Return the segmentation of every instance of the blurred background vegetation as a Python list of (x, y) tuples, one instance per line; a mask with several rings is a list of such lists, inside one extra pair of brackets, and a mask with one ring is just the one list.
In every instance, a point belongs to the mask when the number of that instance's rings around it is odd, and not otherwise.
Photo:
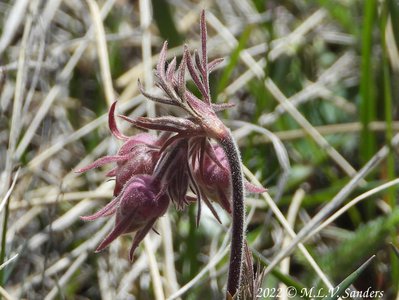
[[(376, 258), (353, 283), (352, 290), (364, 291), (368, 289), (383, 291), (385, 299), (397, 299), (399, 288), (399, 260), (389, 244), (397, 245), (399, 216), (397, 187), (399, 128), (398, 116), (399, 78), (399, 2), (394, 0), (298, 0), (222, 0), (218, 1), (148, 0), (133, 1), (123, 0), (51, 0), (0, 1), (0, 208), (1, 212), (0, 293), (10, 299), (222, 299), (229, 253), (225, 250), (230, 217), (220, 211), (224, 223), (219, 225), (206, 210), (199, 227), (195, 226), (196, 206), (179, 213), (171, 206), (167, 215), (157, 222), (156, 228), (160, 235), (152, 233), (140, 247), (132, 264), (127, 260), (131, 236), (120, 238), (102, 253), (92, 253), (96, 246), (112, 227), (113, 219), (84, 223), (78, 217), (90, 213), (112, 199), (113, 182), (105, 181), (106, 167), (79, 176), (74, 170), (118, 149), (118, 142), (111, 136), (106, 123), (109, 104), (119, 98), (118, 110), (133, 117), (170, 112), (168, 107), (155, 107), (138, 94), (137, 79), (141, 79), (150, 90), (153, 85), (152, 70), (164, 40), (169, 40), (170, 54), (180, 58), (184, 42), (192, 49), (199, 47), (199, 13), (204, 7), (207, 11), (210, 59), (224, 56), (225, 62), (211, 76), (211, 86), (214, 102), (233, 102), (236, 107), (221, 115), (237, 137), (245, 165), (264, 186), (291, 228), (297, 233), (324, 207), (339, 195), (339, 207), (329, 210), (323, 220), (361, 194), (371, 193), (351, 208), (342, 209), (332, 221), (307, 239), (304, 249), (295, 251), (270, 274), (266, 274), (260, 286), (264, 288), (282, 288), (283, 284), (309, 288), (335, 286), (375, 253)], [(267, 195), (257, 197), (247, 195), (248, 226), (247, 237), (260, 271), (290, 242), (290, 236), (267, 202)], [(119, 122), (125, 134), (135, 134), (137, 130)], [(360, 175), (354, 185), (350, 181)]]

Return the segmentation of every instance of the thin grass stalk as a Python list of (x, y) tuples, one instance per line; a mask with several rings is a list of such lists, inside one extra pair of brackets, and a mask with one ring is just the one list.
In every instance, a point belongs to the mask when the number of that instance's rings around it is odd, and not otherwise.
[[(381, 15), (381, 41), (383, 50), (382, 53), (383, 80), (384, 104), (384, 110), (386, 125), (386, 129), (385, 133), (386, 141), (390, 141), (394, 135), (393, 130), (393, 115), (392, 117), (393, 109), (392, 96), (390, 71), (388, 57), (386, 38), (387, 18), (388, 20), (387, 11), (387, 4), (383, 3), (383, 9)], [(394, 155), (391, 151), (387, 157), (387, 180), (393, 180), (395, 176), (395, 166)], [(396, 207), (396, 201), (394, 191), (390, 190), (387, 196), (392, 210)]]
[(356, 171), (348, 161), (333, 147), (329, 143), (312, 125), (298, 110), (285, 96), (273, 81), (271, 78), (266, 78), (264, 82), (265, 87), (284, 108), (306, 132), (314, 141), (317, 145), (327, 152), (327, 153), (342, 170), (347, 174), (352, 177), (356, 175)]
[[(152, 19), (152, 6), (150, 0), (139, 0), (140, 8), (140, 25), (143, 31), (142, 40), (142, 45), (141, 49), (143, 62), (144, 78), (144, 87), (147, 89), (151, 88), (153, 84), (152, 73), (152, 63), (151, 56), (152, 58), (151, 39), (151, 32), (150, 27)], [(153, 117), (155, 116), (155, 104), (151, 101), (147, 101), (147, 112), (148, 116)]]
[[(4, 208), (4, 213), (2, 227), (1, 245), (0, 260), (0, 264), (3, 264), (6, 254), (6, 248), (7, 232), (9, 213), (9, 201), (7, 201)], [(5, 280), (5, 272), (3, 268), (1, 271), (0, 269), (0, 284), (4, 286)]]
[[(142, 52), (144, 75), (145, 73), (144, 81), (144, 85), (147, 89), (152, 86), (153, 82), (152, 78), (151, 47), (151, 33), (149, 29), (152, 18), (152, 8), (150, 0), (139, 0), (140, 10), (140, 24), (143, 31), (141, 52)], [(151, 236), (147, 236), (144, 240), (144, 244), (146, 253), (150, 268), (150, 272), (153, 284), (153, 289), (154, 295), (157, 300), (165, 299), (164, 290), (160, 273), (152, 248)], [(146, 106), (147, 115), (151, 117), (155, 117), (155, 107), (153, 101), (147, 101)]]
[(14, 300), (17, 298), (15, 298), (8, 293), (4, 288), (0, 286), (0, 294), (3, 298), (4, 297), (5, 300)]
[(176, 271), (174, 263), (175, 262), (175, 258), (173, 246), (173, 238), (171, 225), (170, 218), (167, 213), (161, 220), (161, 232), (163, 239), (162, 239), (164, 254), (164, 267), (165, 277), (168, 283), (166, 287), (168, 295), (175, 293), (179, 288), (179, 284), (178, 286)]
[[(306, 194), (305, 190), (303, 188), (299, 188), (295, 193), (292, 201), (288, 209), (287, 217), (287, 221), (291, 228), (294, 228), (296, 219), (303, 199)], [(285, 259), (281, 261), (281, 267), (280, 265), (281, 271), (285, 274), (289, 274), (290, 270), (290, 261), (291, 261), (290, 257), (286, 257)], [(281, 300), (287, 300), (291, 297), (287, 292), (287, 285), (280, 283), (279, 287), (280, 287), (282, 291)], [(283, 238), (283, 247), (288, 246), (290, 239), (288, 235)]]
[(15, 254), (10, 258), (2, 264), (0, 266), (0, 270), (4, 269), (4, 268), (17, 258), (18, 258), (19, 254), (17, 254), (19, 253)]
[(145, 251), (147, 256), (150, 271), (152, 280), (154, 295), (156, 300), (161, 300), (165, 299), (162, 282), (157, 262), (155, 257), (153, 248), (150, 236), (147, 236), (144, 240)]
[(186, 243), (187, 245), (187, 250), (184, 254), (184, 261), (186, 261), (189, 267), (184, 270), (184, 277), (189, 279), (194, 277), (198, 273), (200, 269), (200, 265), (198, 262), (197, 254), (197, 250), (200, 246), (198, 238), (198, 230), (196, 230), (196, 219), (197, 213), (195, 207), (189, 207), (188, 214), (189, 230)]
[(105, 32), (101, 15), (98, 5), (95, 1), (91, 0), (86, 0), (88, 4), (90, 10), (93, 26), (95, 30), (95, 36), (96, 40), (98, 57), (100, 68), (101, 79), (104, 87), (104, 92), (106, 101), (109, 108), (115, 99), (114, 91), (112, 83), (112, 78), (111, 74), (107, 44), (105, 36)]
[[(392, 114), (393, 110), (392, 98), (391, 83), (387, 46), (386, 35), (388, 20), (388, 4), (384, 1), (382, 5), (380, 25), (382, 52), (383, 89), (384, 99), (384, 110), (386, 125), (387, 127), (385, 133), (386, 141), (390, 141), (393, 136), (393, 118)], [(391, 267), (391, 271), (392, 285), (394, 290), (394, 294), (398, 293), (399, 273), (399, 264), (397, 256), (392, 252), (390, 253)], [(392, 181), (395, 177), (395, 162), (394, 155), (391, 150), (387, 157), (386, 165), (387, 179)], [(387, 192), (387, 200), (392, 210), (394, 210), (396, 206), (395, 190), (390, 188)], [(393, 243), (397, 245), (396, 233), (396, 229), (392, 227), (392, 231), (391, 235)]]
[[(293, 287), (298, 291), (299, 291), (306, 288), (306, 286), (304, 285), (295, 278), (291, 277), (288, 273), (288, 275), (283, 272), (277, 268), (275, 268), (271, 271), (271, 275), (272, 275), (283, 283), (287, 286)], [(254, 248), (250, 246), (250, 249), (254, 257), (259, 260), (262, 265), (266, 267), (270, 264), (270, 261)], [(309, 299), (307, 295), (305, 293), (303, 296), (304, 299)]]
[(361, 73), (360, 92), (361, 96), (360, 107), (360, 118), (363, 126), (361, 134), (360, 149), (360, 153), (363, 163), (367, 162), (375, 152), (375, 138), (368, 126), (371, 121), (375, 120), (375, 115), (376, 107), (374, 91), (374, 83), (372, 65), (372, 35), (373, 27), (376, 11), (376, 0), (370, 0), (368, 1), (364, 1), (364, 18), (362, 35), (361, 58)]
[(71, 279), (72, 276), (80, 269), (82, 265), (86, 260), (88, 256), (88, 252), (82, 252), (74, 261), (69, 267), (59, 280), (59, 282), (57, 286), (56, 284), (46, 296), (43, 300), (50, 300), (55, 299), (59, 294), (63, 299), (62, 294), (63, 296), (63, 289), (68, 283)]
[[(43, 101), (40, 107), (37, 111), (34, 117), (29, 126), (25, 131), (24, 135), (18, 145), (15, 156), (17, 159), (21, 158), (23, 154), (28, 147), (31, 141), (35, 134), (37, 129), (48, 112), (51, 106), (62, 90), (61, 85), (56, 83), (50, 90)], [(85, 36), (85, 41), (80, 44), (62, 70), (59, 74), (59, 82), (65, 81), (70, 75), (79, 61), (84, 52), (89, 44), (90, 37), (94, 34), (94, 26), (91, 26), (88, 30)], [(116, 0), (107, 0), (101, 9), (101, 16), (103, 20), (106, 17), (112, 8)]]
[(381, 148), (353, 178), (336, 194), (333, 199), (320, 210), (298, 233), (296, 237), (291, 242), (289, 246), (281, 250), (271, 262), (265, 271), (266, 275), (286, 256), (290, 254), (293, 250), (300, 242), (304, 242), (308, 238), (310, 233), (328, 216), (338, 208), (351, 192), (358, 186), (365, 176), (371, 172), (385, 159), (392, 148), (399, 146), (399, 134), (396, 134), (390, 142), (389, 146), (387, 145)]
[[(364, 1), (364, 8), (365, 12), (362, 35), (362, 44), (361, 77), (360, 92), (361, 96), (360, 109), (360, 116), (362, 124), (362, 128), (360, 144), (360, 154), (363, 163), (371, 158), (376, 149), (376, 142), (375, 137), (368, 127), (371, 121), (375, 120), (376, 116), (376, 110), (377, 108), (376, 103), (374, 78), (373, 77), (374, 72), (372, 64), (372, 49), (373, 43), (372, 39), (373, 27), (376, 18), (377, 6), (377, 1), (374, 0)], [(374, 202), (368, 202), (366, 206), (366, 218), (369, 219), (374, 215), (375, 207)]]
[[(300, 241), (295, 233), (288, 223), (284, 216), (275, 203), (271, 198), (267, 192), (261, 194), (268, 205), (276, 216), (278, 220), (283, 226), (285, 230), (286, 230), (293, 240), (299, 240), (298, 245), (299, 250), (303, 253), (306, 259), (319, 277), (328, 288), (333, 288), (333, 286), (327, 277), (307, 250), (301, 241)], [(252, 182), (256, 184), (260, 184), (254, 175), (244, 166), (244, 171), (247, 176)], [(281, 261), (280, 257), (277, 263), (275, 258), (271, 263), (272, 266), (268, 266), (268, 267), (265, 271), (266, 274), (272, 271), (275, 266)], [(292, 240), (289, 245), (291, 246)]]
[(227, 233), (222, 243), (217, 252), (210, 260), (206, 266), (193, 278), (183, 286), (175, 293), (167, 298), (167, 300), (171, 300), (176, 299), (184, 294), (194, 287), (208, 271), (220, 262), (227, 254), (229, 249), (228, 244), (228, 242)]
[[(6, 161), (3, 180), (4, 180), (4, 185), (0, 187), (0, 195), (6, 195), (6, 192), (11, 183), (11, 175), (15, 158), (15, 150), (18, 138), (21, 131), (20, 119), (21, 121), (21, 110), (26, 82), (26, 60), (27, 44), (31, 31), (32, 21), (32, 17), (28, 14), (24, 29), (22, 40), (19, 51), (18, 65), (18, 69), (12, 114), (11, 126), (9, 136), (9, 141)], [(9, 201), (7, 201), (4, 206), (4, 210), (2, 227), (0, 261), (0, 266), (4, 261), (6, 256), (7, 232), (9, 213)], [(2, 286), (5, 282), (5, 274), (4, 270), (0, 270), (0, 283)]]
[[(352, 207), (354, 206), (361, 201), (362, 201), (386, 189), (393, 189), (394, 186), (399, 184), (399, 178), (398, 178), (391, 181), (385, 183), (360, 195), (355, 198), (347, 203), (346, 205), (341, 208), (326, 220), (319, 226), (309, 234), (307, 239), (315, 235), (325, 228), (346, 212)], [(396, 191), (399, 188), (395, 188)]]

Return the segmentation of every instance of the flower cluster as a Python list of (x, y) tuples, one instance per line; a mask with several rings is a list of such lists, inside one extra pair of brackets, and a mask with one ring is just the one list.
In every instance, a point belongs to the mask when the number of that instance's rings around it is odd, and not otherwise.
[[(193, 56), (185, 45), (182, 60), (177, 68), (176, 57), (168, 65), (166, 61), (167, 42), (164, 43), (155, 72), (156, 84), (163, 92), (164, 96), (158, 96), (147, 93), (138, 82), (143, 96), (155, 102), (179, 107), (186, 114), (182, 117), (166, 116), (153, 118), (141, 117), (134, 120), (122, 115), (119, 116), (138, 128), (149, 130), (157, 130), (161, 132), (159, 136), (143, 133), (128, 137), (121, 133), (117, 127), (115, 117), (116, 101), (109, 110), (109, 127), (114, 136), (124, 142), (116, 155), (103, 157), (88, 166), (77, 171), (82, 172), (110, 163), (116, 163), (116, 167), (106, 175), (115, 179), (114, 199), (98, 212), (81, 218), (90, 221), (102, 217), (115, 215), (115, 227), (98, 247), (96, 251), (100, 251), (106, 247), (121, 234), (136, 232), (130, 252), (130, 257), (132, 261), (134, 250), (152, 227), (156, 220), (166, 212), (170, 202), (174, 203), (177, 209), (182, 210), (191, 203), (198, 203), (197, 225), (200, 219), (202, 201), (206, 204), (218, 221), (220, 220), (212, 203), (218, 203), (227, 213), (232, 214), (232, 193), (231, 172), (225, 152), (213, 139), (221, 143), (227, 138), (229, 131), (217, 116), (215, 112), (231, 107), (230, 104), (212, 104), (209, 88), (209, 75), (222, 60), (218, 59), (208, 63), (207, 54), (205, 16), (204, 11), (201, 16), (201, 55), (195, 50)], [(186, 69), (203, 98), (201, 100), (186, 88)], [(245, 182), (246, 191), (258, 193), (265, 190)]]

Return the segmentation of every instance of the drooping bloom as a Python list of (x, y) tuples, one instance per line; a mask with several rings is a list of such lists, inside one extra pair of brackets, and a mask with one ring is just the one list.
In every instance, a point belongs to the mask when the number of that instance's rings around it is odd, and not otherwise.
[[(214, 156), (213, 160), (208, 154), (205, 154), (203, 160), (198, 159), (194, 160), (194, 175), (199, 185), (201, 190), (203, 190), (206, 197), (216, 202), (229, 213), (232, 213), (231, 192), (231, 177), (229, 173), (230, 171), (226, 156), (222, 148), (218, 145), (212, 145)], [(267, 191), (262, 187), (258, 187), (245, 180), (244, 184), (246, 191), (253, 193), (261, 193)]]
[(81, 173), (111, 163), (115, 163), (118, 165), (107, 174), (108, 177), (115, 177), (116, 182), (114, 192), (114, 196), (117, 196), (120, 192), (125, 184), (132, 176), (140, 174), (151, 174), (153, 171), (160, 154), (159, 152), (160, 146), (155, 136), (143, 132), (132, 137), (127, 137), (120, 133), (116, 125), (114, 114), (115, 107), (117, 102), (114, 102), (110, 108), (108, 117), (110, 129), (113, 135), (124, 142), (117, 154), (112, 156), (106, 156), (99, 159), (87, 166), (76, 171), (76, 172)]
[(96, 252), (101, 251), (119, 236), (126, 233), (136, 232), (130, 251), (129, 258), (133, 261), (133, 254), (138, 245), (152, 227), (156, 220), (165, 213), (169, 204), (169, 197), (161, 191), (160, 182), (149, 175), (136, 175), (129, 179), (118, 196), (105, 207), (93, 215), (82, 217), (83, 220), (91, 221), (98, 218), (115, 214), (115, 224), (114, 228), (96, 249)]
[[(156, 84), (163, 92), (164, 96), (157, 96), (147, 93), (139, 83), (140, 92), (149, 99), (158, 103), (174, 106), (181, 109), (182, 116), (143, 117), (132, 119), (122, 115), (120, 117), (140, 129), (160, 131), (159, 136), (142, 133), (128, 138), (118, 130), (114, 115), (116, 102), (111, 106), (109, 114), (109, 126), (113, 135), (124, 142), (116, 155), (103, 157), (77, 172), (83, 172), (113, 162), (117, 166), (106, 175), (111, 177), (115, 176), (116, 183), (114, 193), (115, 198), (102, 209), (91, 216), (82, 217), (82, 219), (91, 221), (101, 217), (115, 215), (115, 226), (113, 230), (98, 247), (97, 251), (102, 250), (121, 234), (136, 232), (129, 258), (132, 259), (135, 248), (153, 226), (156, 220), (164, 214), (170, 201), (180, 210), (193, 203), (198, 203), (197, 225), (200, 219), (202, 201), (207, 205), (216, 218), (220, 221), (212, 202), (216, 203), (231, 215), (232, 211), (232, 173), (224, 151), (214, 140), (221, 144), (227, 140), (232, 141), (230, 132), (216, 115), (218, 111), (232, 107), (232, 104), (212, 104), (209, 86), (209, 75), (222, 60), (216, 59), (208, 63), (206, 37), (205, 12), (201, 16), (201, 53), (194, 51), (193, 56), (185, 45), (181, 64), (177, 67), (176, 58), (166, 65), (167, 42), (164, 43), (155, 72)], [(186, 88), (186, 69), (202, 97), (201, 100)], [(245, 183), (247, 190), (251, 192), (263, 192), (264, 189)]]

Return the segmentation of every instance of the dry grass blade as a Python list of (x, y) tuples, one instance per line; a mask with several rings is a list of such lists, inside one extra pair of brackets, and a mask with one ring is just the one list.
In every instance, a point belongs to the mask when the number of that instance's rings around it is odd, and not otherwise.
[(115, 293), (116, 295), (114, 288), (111, 283), (112, 281), (109, 270), (107, 270), (107, 265), (106, 260), (105, 258), (101, 258), (99, 259), (98, 260), (98, 267), (97, 271), (98, 283), (100, 291), (101, 297), (103, 299), (115, 299)]
[(278, 253), (267, 268), (265, 272), (268, 273), (285, 257), (290, 254), (297, 245), (308, 237), (309, 233), (315, 229), (325, 217), (329, 215), (337, 209), (351, 192), (356, 188), (366, 175), (377, 167), (387, 156), (391, 147), (396, 147), (399, 143), (399, 134), (396, 134), (391, 141), (390, 147), (385, 146), (380, 149), (367, 163), (363, 168), (359, 170), (349, 183), (344, 186), (335, 197), (316, 214), (301, 230), (288, 246)]
[[(143, 67), (144, 75), (144, 88), (148, 89), (153, 86), (152, 71), (152, 63), (151, 58), (152, 54), (151, 43), (151, 32), (150, 27), (152, 19), (152, 8), (150, 0), (140, 0), (140, 24), (143, 31), (142, 38), (142, 45), (141, 49), (142, 51)], [(146, 101), (147, 109), (147, 116), (151, 117), (155, 117), (155, 103), (152, 101)]]
[[(347, 77), (353, 75), (354, 69), (353, 67), (355, 58), (353, 53), (346, 53), (336, 60), (334, 64), (319, 76), (316, 82), (310, 84), (300, 91), (287, 99), (295, 108), (307, 101), (309, 101), (318, 97), (324, 97), (329, 96), (328, 87), (335, 85)], [(263, 127), (274, 123), (282, 114), (286, 112), (286, 105), (283, 105), (280, 100), (278, 105), (272, 113), (264, 114), (259, 118), (259, 122)], [(356, 106), (341, 98), (338, 105), (352, 114), (356, 112)]]
[[(268, 205), (276, 216), (278, 220), (283, 226), (285, 230), (286, 230), (293, 240), (297, 240), (297, 236), (290, 226), (282, 213), (268, 193), (264, 192), (262, 195)], [(304, 255), (306, 259), (310, 265), (315, 271), (320, 278), (328, 288), (333, 288), (333, 286), (329, 280), (326, 275), (320, 268), (307, 250), (302, 243), (298, 243), (298, 248)], [(260, 185), (259, 181), (256, 178), (244, 165), (244, 171), (245, 175), (249, 178), (251, 182), (257, 185)], [(271, 271), (270, 264), (265, 271), (265, 275), (266, 274)]]
[(324, 222), (308, 235), (307, 239), (321, 231), (335, 220), (341, 216), (352, 207), (362, 201), (374, 195), (392, 187), (399, 184), (399, 179), (395, 179), (395, 180), (390, 181), (370, 190), (358, 196), (352, 200), (347, 203), (346, 205), (341, 208), (330, 217), (324, 221)]
[(14, 178), (12, 182), (11, 186), (2, 200), (0, 204), (0, 213), (2, 212), (8, 200), (11, 195), (16, 183), (17, 182), (20, 169), (18, 169), (14, 176)]
[(0, 294), (3, 298), (4, 296), (4, 299), (9, 300), (13, 300), (17, 299), (15, 298), (8, 293), (4, 288), (0, 286)]
[[(241, 298), (255, 299), (259, 290), (296, 288), (331, 287), (360, 265), (362, 253), (377, 254), (371, 274), (385, 295), (399, 295), (397, 257), (382, 243), (397, 242), (397, 216), (399, 121), (395, 120), (399, 91), (395, 84), (399, 69), (398, 3), (394, 1), (366, 1), (362, 11), (354, 1), (272, 1), (273, 5), (251, 0), (194, 1), (190, 0), (141, 0), (137, 1), (97, 0), (0, 1), (0, 158), (0, 209), (3, 230), (0, 273), (0, 298), (7, 299), (151, 299), (220, 298), (226, 290), (231, 219), (224, 206), (228, 204), (228, 188), (210, 187), (220, 178), (204, 176), (203, 181), (209, 181), (209, 197), (200, 184), (192, 184), (210, 161), (216, 170), (226, 168), (217, 151), (204, 149), (192, 159), (193, 169), (176, 180), (176, 191), (168, 189), (168, 196), (183, 199), (168, 207), (152, 234), (149, 223), (141, 233), (150, 231), (144, 245), (135, 251), (133, 263), (128, 258), (133, 232), (117, 239), (99, 254), (94, 251), (115, 228), (120, 216), (90, 222), (81, 220), (82, 215), (92, 215), (115, 199), (114, 183), (120, 179), (117, 170), (136, 160), (136, 152), (127, 163), (119, 151), (136, 133), (150, 133), (162, 145), (160, 155), (190, 135), (189, 130), (202, 130), (194, 118), (206, 116), (206, 111), (180, 124), (177, 120), (187, 115), (169, 96), (181, 98), (192, 106), (187, 112), (198, 109), (211, 98), (218, 100), (209, 107), (224, 119), (240, 148), (242, 162), (254, 173), (246, 169), (245, 230), (250, 251), (245, 251)], [(367, 106), (362, 88), (369, 78), (379, 107), (368, 122), (358, 110)], [(189, 155), (176, 159), (173, 152), (166, 152), (177, 170), (201, 144), (218, 148), (215, 139), (186, 145)], [(198, 193), (211, 210), (202, 208), (202, 220), (196, 228)], [(365, 128), (375, 139), (366, 156), (362, 141)], [(107, 125), (106, 111), (118, 97), (116, 117)], [(370, 276), (362, 274), (350, 290), (360, 292)], [(159, 51), (166, 40), (171, 47), (163, 56), (156, 72)], [(151, 155), (159, 150), (159, 144), (151, 144), (142, 151)], [(252, 193), (260, 183), (269, 190), (264, 195)], [(75, 172), (96, 162), (98, 166), (81, 175)], [(171, 83), (165, 94), (160, 77)], [(363, 62), (370, 62), (370, 72), (364, 72)], [(359, 47), (359, 41), (370, 41), (369, 47)], [(384, 230), (372, 242), (374, 230)], [(251, 252), (263, 265), (254, 265)], [(363, 226), (372, 225), (373, 232), (362, 230)], [(163, 127), (173, 132), (158, 135)], [(207, 19), (200, 13), (205, 7)], [(282, 293), (283, 300), (290, 296)]]
[[(56, 154), (67, 145), (93, 132), (93, 130), (106, 123), (107, 118), (106, 114), (104, 114), (75, 131), (72, 134), (65, 138), (59, 139), (57, 143), (55, 143), (46, 149), (29, 162), (29, 168), (34, 170), (39, 167), (42, 163)], [(142, 96), (138, 96), (125, 105), (121, 105), (121, 111), (127, 110), (133, 107), (142, 102), (143, 98)], [(135, 110), (133, 116), (140, 116), (144, 114), (144, 107), (140, 107)]]
[[(141, 274), (146, 272), (148, 269), (148, 257), (143, 250), (142, 254), (135, 260), (132, 266), (129, 266), (129, 270), (122, 276), (118, 289), (116, 297), (118, 299), (127, 299), (130, 295), (130, 291), (134, 285), (134, 284)], [(157, 251), (160, 245), (160, 238), (153, 238), (152, 249), (155, 253)]]
[[(360, 132), (362, 127), (359, 122), (353, 122), (349, 123), (334, 124), (321, 126), (313, 126), (319, 133), (323, 135), (342, 134), (356, 134)], [(295, 129), (291, 130), (283, 131), (278, 131), (272, 132), (276, 137), (282, 141), (290, 141), (299, 139), (303, 138), (307, 136), (307, 132), (303, 129)], [(386, 122), (374, 121), (376, 122), (371, 122), (369, 126), (371, 131), (377, 132), (381, 132), (386, 131), (387, 127)], [(270, 143), (271, 139), (267, 137), (261, 137), (255, 141), (260, 142)], [(395, 132), (399, 132), (399, 122), (393, 122), (392, 127)]]
[(28, 202), (24, 202), (20, 201), (17, 203), (10, 206), (10, 210), (16, 210), (24, 208), (33, 207), (37, 207), (49, 205), (62, 203), (63, 201), (67, 202), (80, 201), (85, 198), (90, 199), (96, 200), (105, 199), (109, 199), (113, 197), (111, 189), (104, 191), (95, 191), (77, 192), (65, 193), (59, 196), (51, 194), (44, 197), (33, 198)]
[(160, 224), (161, 229), (162, 239), (164, 251), (165, 267), (165, 277), (167, 281), (166, 287), (168, 292), (167, 295), (173, 294), (179, 289), (179, 285), (177, 281), (177, 278), (175, 266), (175, 256), (173, 246), (173, 236), (170, 218), (168, 213), (161, 219), (161, 226)]
[[(241, 131), (243, 131), (243, 136), (246, 136), (250, 133), (247, 131), (253, 131), (259, 133), (264, 137), (270, 140), (273, 145), (279, 164), (282, 168), (283, 172), (280, 177), (279, 181), (277, 185), (277, 192), (275, 196), (275, 201), (279, 201), (284, 191), (285, 185), (286, 185), (291, 167), (288, 154), (286, 149), (284, 145), (281, 141), (275, 134), (264, 128), (256, 125), (245, 122), (239, 121), (235, 121), (234, 124), (242, 126)], [(239, 141), (241, 137), (240, 135), (236, 130), (235, 136)]]
[[(48, 93), (46, 97), (43, 101), (40, 107), (37, 111), (34, 118), (25, 133), (22, 139), (19, 143), (15, 153), (16, 158), (20, 159), (26, 149), (34, 136), (41, 122), (48, 112), (53, 103), (59, 95), (62, 90), (62, 86), (59, 84), (55, 84)], [(68, 62), (60, 73), (60, 81), (65, 80), (69, 77), (74, 68), (83, 54), (88, 44), (87, 42), (82, 42), (76, 50)], [(115, 0), (109, 0), (105, 3), (101, 13), (101, 17), (105, 18), (114, 4)], [(86, 34), (85, 40), (89, 40), (93, 33), (93, 27), (91, 27)]]
[[(291, 228), (294, 228), (295, 224), (295, 220), (299, 210), (302, 202), (305, 195), (305, 191), (301, 188), (294, 193), (293, 199), (289, 207), (287, 217), (287, 221)], [(280, 270), (285, 274), (289, 274), (290, 266), (290, 257), (286, 257), (285, 259), (281, 261), (281, 263)], [(288, 300), (290, 297), (287, 292), (287, 286), (283, 284), (279, 284), (280, 287), (283, 292), (282, 293), (281, 300)], [(286, 236), (283, 241), (282, 246), (283, 248), (289, 244), (290, 238)]]
[(3, 23), (5, 24), (3, 28), (2, 33), (0, 40), (0, 55), (2, 54), (11, 42), (17, 31), (23, 19), (24, 19), (25, 13), (30, 2), (29, 0), (17, 0), (9, 13), (7, 20)]
[(398, 73), (399, 73), (399, 53), (398, 46), (395, 42), (395, 40), (393, 26), (391, 18), (390, 18), (388, 22), (388, 25), (385, 32), (387, 44), (387, 49), (389, 56), (390, 61), (391, 59), (393, 69)]
[(99, 8), (97, 4), (94, 0), (86, 0), (90, 8), (91, 16), (92, 14), (93, 24), (95, 29), (95, 33), (97, 45), (97, 49), (100, 66), (102, 81), (104, 88), (106, 99), (109, 108), (115, 100), (114, 90), (113, 87), (110, 68), (109, 57), (108, 53), (107, 46), (104, 29), (100, 12)]
[(330, 145), (327, 141), (303, 116), (296, 108), (292, 103), (290, 103), (270, 78), (265, 80), (265, 85), (268, 90), (272, 93), (275, 98), (287, 111), (301, 126), (312, 138), (320, 147), (326, 151), (335, 162), (338, 165), (342, 168), (345, 173), (352, 177), (356, 174), (356, 171), (338, 151)]
[(288, 35), (278, 40), (273, 41), (272, 45), (273, 49), (269, 52), (269, 57), (272, 61), (283, 53), (290, 49), (294, 48), (305, 40), (304, 37), (308, 32), (312, 30), (324, 20), (328, 13), (323, 9), (319, 9), (307, 18), (304, 22)]
[(5, 267), (18, 257), (19, 254), (16, 254), (10, 258), (2, 264), (0, 266), (0, 270), (4, 269)]
[(186, 293), (196, 284), (200, 281), (205, 274), (223, 259), (228, 253), (229, 249), (227, 243), (229, 235), (229, 232), (226, 234), (222, 244), (219, 248), (219, 249), (215, 256), (211, 258), (207, 265), (191, 280), (183, 286), (175, 293), (167, 298), (167, 300), (171, 300), (176, 299), (180, 297)]
[(55, 0), (47, 2), (44, 8), (42, 13), (43, 21), (43, 30), (46, 31), (51, 23), (62, 1), (63, 0)]
[[(269, 53), (269, 59), (274, 60), (276, 59), (291, 47), (292, 42), (292, 38), (297, 42), (301, 41), (306, 34), (319, 23), (322, 21), (325, 16), (325, 10), (318, 10), (312, 15), (295, 30), (290, 34), (292, 34), (291, 38), (286, 38), (275, 41), (275, 43), (271, 45), (272, 50)], [(266, 60), (262, 58), (258, 61), (254, 60), (247, 50), (240, 52), (240, 56), (249, 69), (234, 82), (227, 87), (224, 93), (228, 96), (233, 94), (255, 75), (257, 77), (261, 79), (265, 76), (263, 69), (266, 65)], [(210, 15), (210, 23), (220, 34), (231, 48), (234, 48), (238, 43), (235, 37), (231, 33), (214, 15)]]
[(76, 248), (67, 256), (59, 259), (53, 262), (48, 266), (44, 272), (45, 273), (41, 272), (32, 276), (28, 277), (24, 283), (24, 288), (29, 289), (33, 285), (37, 285), (43, 278), (43, 276), (47, 277), (54, 276), (58, 273), (71, 266), (72, 261), (84, 253), (92, 252), (96, 247), (98, 243), (102, 240), (113, 226), (113, 220), (109, 220), (94, 236), (83, 243)]
[[(209, 13), (208, 20), (209, 24), (222, 36), (230, 48), (235, 48), (238, 44), (238, 42), (234, 36), (230, 31), (230, 30), (223, 25), (212, 13)], [(240, 51), (240, 57), (243, 61), (254, 74), (259, 78), (264, 78), (264, 72), (262, 67), (258, 65), (258, 64), (253, 58), (247, 51)]]
[(58, 290), (63, 288), (65, 284), (69, 283), (68, 282), (76, 271), (78, 271), (81, 266), (87, 258), (88, 254), (84, 252), (76, 258), (76, 260), (72, 263), (68, 269), (64, 274), (58, 281), (58, 285), (53, 288), (50, 292), (44, 299), (47, 300), (51, 300), (56, 298), (58, 294), (62, 295), (62, 291)]
[(0, 189), (0, 195), (4, 194), (8, 188), (8, 184), (11, 176), (11, 173), (15, 159), (14, 155), (17, 143), (21, 130), (21, 114), (24, 94), (23, 93), (26, 83), (26, 72), (27, 70), (25, 61), (26, 57), (26, 52), (28, 51), (27, 44), (29, 36), (31, 31), (32, 25), (32, 16), (28, 16), (27, 20), (24, 27), (24, 31), (18, 58), (18, 71), (16, 81), (16, 86), (14, 96), (13, 108), (12, 113), (11, 126), (9, 134), (9, 140), (6, 161), (5, 172), (3, 180), (3, 184)]
[(146, 254), (148, 258), (149, 266), (153, 284), (154, 285), (154, 289), (155, 299), (160, 300), (161, 300), (165, 299), (162, 282), (157, 262), (154, 254), (152, 245), (151, 238), (150, 236), (146, 236), (144, 240), (144, 245)]

